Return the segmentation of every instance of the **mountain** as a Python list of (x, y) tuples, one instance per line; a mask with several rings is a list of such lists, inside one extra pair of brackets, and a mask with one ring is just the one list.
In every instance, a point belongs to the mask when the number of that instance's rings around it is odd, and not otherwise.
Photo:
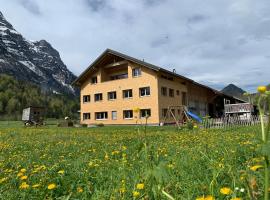
[(61, 59), (58, 51), (53, 48), (47, 41), (43, 40), (33, 42), (26, 39), (19, 33), (15, 30), (11, 24), (6, 20), (0, 11), (0, 74), (5, 74), (10, 75), (16, 78), (16, 79), (30, 82), (40, 86), (47, 91), (51, 91), (57, 93), (74, 94), (76, 93), (75, 89), (71, 86), (71, 82), (77, 77), (73, 73), (68, 70), (66, 66)]
[(221, 92), (225, 93), (225, 94), (237, 97), (242, 98), (244, 93), (246, 92), (242, 89), (233, 84), (229, 84), (229, 85), (222, 89)]

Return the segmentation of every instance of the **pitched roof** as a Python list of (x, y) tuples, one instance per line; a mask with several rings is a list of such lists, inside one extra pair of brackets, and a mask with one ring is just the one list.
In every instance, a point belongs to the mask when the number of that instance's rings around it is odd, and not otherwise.
[[(91, 69), (93, 69), (96, 64), (98, 64), (99, 61), (108, 54), (114, 55), (120, 57), (124, 59), (138, 64), (147, 68), (151, 69), (155, 71), (162, 72), (172, 75), (172, 76), (181, 78), (193, 84), (207, 89), (210, 90), (216, 94), (217, 94), (226, 96), (237, 99), (235, 97), (227, 95), (219, 91), (205, 85), (199, 83), (193, 80), (186, 77), (170, 71), (158, 66), (146, 62), (124, 54), (114, 50), (110, 49), (106, 49), (87, 69), (83, 71), (79, 77), (71, 84), (74, 85), (80, 86), (80, 82)], [(239, 99), (238, 99), (236, 100), (241, 100)]]

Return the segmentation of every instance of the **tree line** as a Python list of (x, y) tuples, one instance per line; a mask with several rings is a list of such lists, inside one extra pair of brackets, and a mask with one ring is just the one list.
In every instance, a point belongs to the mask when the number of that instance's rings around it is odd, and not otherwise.
[(79, 97), (63, 94), (55, 94), (49, 91), (45, 91), (38, 86), (30, 83), (18, 80), (10, 76), (4, 75), (0, 75), (0, 120), (20, 120), (23, 109), (30, 106), (39, 106), (44, 107), (46, 112), (45, 117), (48, 118), (64, 118), (66, 115), (74, 119), (79, 117), (78, 109), (79, 111)]

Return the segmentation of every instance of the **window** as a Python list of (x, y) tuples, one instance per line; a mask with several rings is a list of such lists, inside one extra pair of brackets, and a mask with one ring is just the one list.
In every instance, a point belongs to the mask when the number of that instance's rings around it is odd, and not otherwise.
[(128, 78), (128, 74), (126, 73), (122, 73), (124, 74), (119, 74), (111, 76), (110, 75), (110, 80), (115, 80)]
[(150, 117), (151, 115), (151, 110), (149, 109), (141, 109), (140, 112), (140, 116), (141, 118)]
[(96, 112), (95, 115), (95, 119), (97, 120), (101, 120), (109, 118), (108, 117), (108, 113), (106, 112)]
[(102, 101), (102, 93), (98, 93), (96, 94), (95, 95), (95, 101)]
[(141, 76), (141, 68), (136, 68), (132, 69), (132, 76), (135, 77)]
[(117, 118), (117, 111), (112, 111), (112, 120), (116, 120)]
[(174, 89), (169, 89), (169, 95), (170, 97), (174, 97)]
[(140, 93), (141, 98), (143, 96), (149, 96), (150, 94), (150, 87), (144, 87), (139, 89)]
[(169, 109), (162, 109), (162, 116), (165, 117), (166, 117), (168, 110)]
[(108, 92), (108, 100), (112, 100), (116, 99), (116, 91), (112, 91), (114, 92)]
[(95, 76), (96, 77), (92, 77), (91, 82), (92, 84), (96, 84), (97, 82), (97, 77)]
[(132, 98), (133, 94), (132, 96), (132, 89), (127, 89), (129, 90), (123, 90), (123, 98)]
[(83, 113), (83, 120), (89, 120), (90, 118), (90, 113)]
[(167, 96), (167, 88), (165, 87), (161, 87), (161, 93), (163, 96)]
[(90, 101), (90, 95), (83, 95), (83, 103), (91, 102)]
[(186, 92), (182, 92), (182, 105), (187, 105), (187, 97)]
[(177, 96), (181, 95), (180, 94), (179, 90), (176, 91)]
[(125, 110), (124, 109), (123, 114), (124, 119), (132, 119), (133, 117), (133, 110)]

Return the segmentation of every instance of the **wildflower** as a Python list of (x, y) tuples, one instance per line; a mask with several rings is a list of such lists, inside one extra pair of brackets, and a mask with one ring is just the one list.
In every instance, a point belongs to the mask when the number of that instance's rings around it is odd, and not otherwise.
[(133, 191), (133, 197), (138, 197), (140, 194), (138, 191)]
[(108, 160), (109, 158), (108, 154), (106, 153), (104, 158), (106, 159), (104, 160)]
[(145, 189), (144, 188), (144, 184), (142, 183), (138, 183), (140, 184), (137, 184), (136, 188), (139, 190)]
[(259, 170), (257, 169), (264, 167), (261, 165), (257, 165), (250, 167), (250, 170), (255, 171)]
[(32, 188), (36, 188), (40, 187), (40, 184), (36, 184), (32, 185)]
[(21, 180), (25, 180), (29, 177), (25, 175), (23, 176), (21, 176), (20, 178)]
[(20, 177), (24, 175), (24, 173), (20, 172), (17, 174), (17, 177)]
[(242, 200), (242, 199), (238, 197), (233, 197), (235, 198), (231, 198), (231, 200)]
[(126, 150), (128, 148), (126, 146), (122, 146), (122, 150)]
[(50, 184), (49, 184), (47, 188), (50, 190), (52, 190), (56, 188), (56, 184), (52, 183)]
[(65, 171), (64, 170), (60, 170), (59, 169), (58, 174), (64, 174)]
[(134, 108), (133, 111), (134, 113), (138, 113), (140, 110), (140, 108)]
[(23, 167), (20, 171), (20, 172), (25, 173), (26, 171), (25, 167), (24, 169)]
[(240, 191), (241, 192), (243, 193), (245, 190), (244, 188), (241, 188)]
[(18, 187), (21, 189), (28, 189), (29, 187), (29, 186), (26, 182), (22, 182), (22, 184)]
[(227, 187), (224, 187), (220, 189), (220, 193), (226, 195), (228, 195), (232, 193), (232, 190), (231, 189)]
[(77, 190), (78, 193), (82, 193), (83, 192), (83, 188), (82, 187), (78, 187)]
[(6, 182), (5, 181), (9, 178), (6, 177), (1, 179), (0, 178), (0, 183)]
[(259, 86), (257, 89), (258, 92), (261, 93), (265, 93), (267, 89), (267, 87), (265, 86)]
[(126, 191), (125, 187), (121, 187), (119, 190), (120, 193), (122, 194), (126, 192)]
[(204, 196), (196, 198), (196, 200), (214, 200), (214, 197), (210, 195), (206, 196), (207, 197)]

